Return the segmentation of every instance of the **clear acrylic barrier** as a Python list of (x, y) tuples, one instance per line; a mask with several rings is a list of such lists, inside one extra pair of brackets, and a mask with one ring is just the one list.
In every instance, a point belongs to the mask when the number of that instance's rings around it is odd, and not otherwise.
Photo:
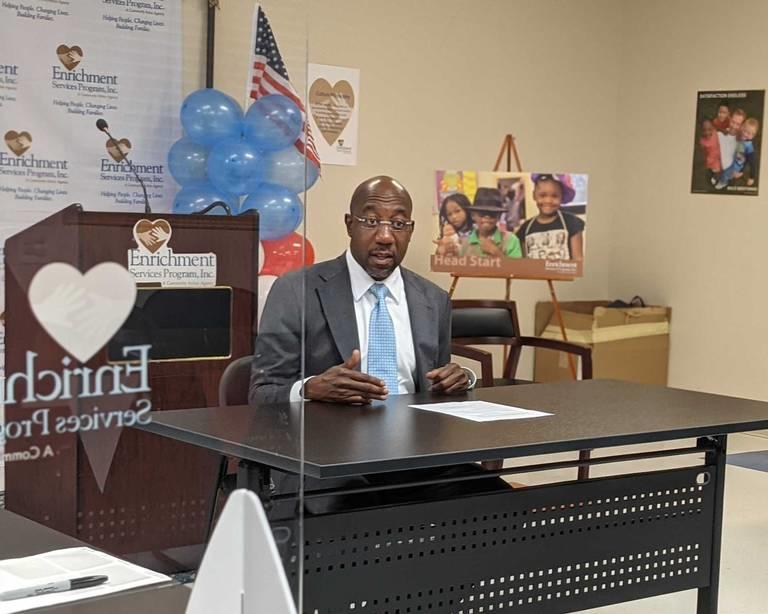
[[(269, 108), (253, 121), (237, 119), (237, 134), (227, 132), (226, 118), (204, 119), (211, 91), (187, 98), (206, 86), (208, 26), (214, 19), (213, 87), (244, 113), (264, 94), (279, 93), (303, 106), (306, 99), (306, 2), (225, 1), (211, 12), (208, 1), (114, 3), (32, 0), (33, 10), (0, 8), (0, 34), (5, 40), (36, 39), (40, 48), (32, 62), (20, 46), (0, 61), (0, 109), (7, 132), (0, 159), (1, 238), (5, 243), (4, 329), (5, 333), (4, 415), (0, 427), (3, 473), (0, 483), (6, 509), (108, 552), (184, 580), (195, 576), (212, 526), (237, 482), (239, 458), (201, 437), (194, 443), (158, 427), (162, 414), (191, 409), (189, 429), (218, 407), (247, 405), (255, 337), (267, 296), (276, 279), (304, 263), (305, 178), (317, 167), (305, 167), (301, 134), (285, 144), (263, 123)], [(244, 416), (273, 412), (279, 419), (258, 445), (280, 442), (297, 462), (290, 476), (272, 472), (261, 494), (278, 551), (284, 556), (292, 595), (300, 601), (302, 576), (303, 404), (291, 405), (256, 401)], [(291, 304), (297, 316), (296, 381), (303, 379), (302, 303)], [(268, 502), (271, 493), (296, 493), (279, 507)], [(297, 117), (277, 102), (292, 130)], [(249, 526), (241, 526), (242, 540), (251, 535)], [(240, 485), (247, 484), (247, 471), (241, 470)], [(247, 426), (234, 435), (247, 438)]]

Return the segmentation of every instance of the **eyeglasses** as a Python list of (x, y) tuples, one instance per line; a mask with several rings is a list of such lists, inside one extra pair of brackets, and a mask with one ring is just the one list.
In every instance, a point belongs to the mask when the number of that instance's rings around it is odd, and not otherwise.
[(409, 220), (396, 219), (392, 220), (382, 220), (372, 217), (360, 217), (353, 215), (352, 217), (362, 225), (366, 230), (376, 230), (381, 226), (388, 225), (393, 232), (408, 232), (412, 231), (415, 225), (415, 220)]

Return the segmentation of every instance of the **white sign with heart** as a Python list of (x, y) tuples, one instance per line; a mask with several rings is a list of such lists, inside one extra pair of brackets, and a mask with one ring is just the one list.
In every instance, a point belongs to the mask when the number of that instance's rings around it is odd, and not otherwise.
[(83, 363), (87, 362), (108, 342), (124, 323), (133, 308), (136, 297), (136, 284), (132, 275), (127, 269), (114, 262), (102, 262), (83, 274), (74, 267), (66, 263), (56, 262), (42, 267), (34, 276), (30, 285), (28, 296), (33, 313), (47, 333), (66, 351)]
[(308, 81), (310, 85), (308, 98), (309, 118), (315, 144), (322, 164), (345, 165), (353, 166), (357, 164), (360, 73), (359, 69), (317, 64), (308, 64)]

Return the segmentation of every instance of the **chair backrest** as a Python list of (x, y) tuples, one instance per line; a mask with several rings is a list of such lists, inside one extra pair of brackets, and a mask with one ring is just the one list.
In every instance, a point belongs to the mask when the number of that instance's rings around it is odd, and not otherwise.
[(219, 402), (221, 406), (238, 405), (244, 405), (248, 403), (248, 395), (251, 371), (251, 366), (253, 359), (253, 355), (249, 355), (238, 358), (229, 364), (222, 375), (219, 385)]
[(504, 345), (510, 348), (509, 356), (504, 366), (503, 373), (503, 378), (511, 378), (516, 371), (521, 351), (516, 339), (521, 336), (515, 301), (498, 300), (472, 300), (452, 300), (452, 341), (457, 344), (466, 345)]
[(453, 340), (464, 339), (484, 339), (484, 341), (477, 341), (472, 344), (495, 344), (502, 343), (508, 339), (520, 336), (520, 331), (515, 302), (499, 300), (452, 300), (452, 307), (453, 312), (452, 321), (452, 336)]

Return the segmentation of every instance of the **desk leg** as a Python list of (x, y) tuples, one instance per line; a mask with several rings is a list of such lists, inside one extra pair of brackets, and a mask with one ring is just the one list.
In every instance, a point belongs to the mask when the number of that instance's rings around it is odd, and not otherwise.
[(716, 450), (706, 454), (706, 464), (715, 467), (716, 481), (714, 485), (715, 500), (712, 533), (712, 543), (710, 577), (709, 587), (698, 589), (697, 614), (716, 614), (718, 610), (718, 601), (720, 566), (722, 527), (724, 500), (725, 472), (727, 444), (727, 436), (723, 435), (709, 438), (702, 438), (697, 441), (699, 446), (715, 444)]
[(241, 460), (238, 465), (236, 484), (238, 489), (244, 488), (253, 491), (261, 500), (266, 505), (271, 499), (271, 485), (270, 468), (266, 466), (250, 462), (245, 460)]

